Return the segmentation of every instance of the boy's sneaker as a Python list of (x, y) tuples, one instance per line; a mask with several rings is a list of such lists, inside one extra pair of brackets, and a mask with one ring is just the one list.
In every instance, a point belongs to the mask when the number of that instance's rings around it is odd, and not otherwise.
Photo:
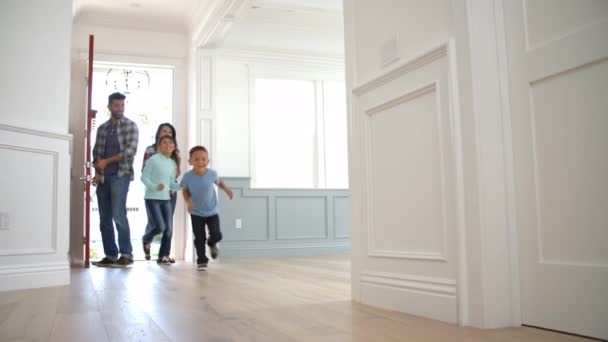
[(210, 252), (212, 259), (216, 260), (219, 254), (219, 250), (216, 243), (214, 246), (210, 246)]
[(168, 256), (164, 256), (156, 260), (158, 264), (169, 265), (171, 264), (171, 260)]
[(197, 264), (197, 270), (199, 271), (203, 271), (207, 269), (207, 262), (202, 262)]
[(142, 240), (144, 253), (145, 254), (145, 258), (146, 260), (150, 260), (151, 258), (150, 254), (151, 244), (150, 242), (146, 242), (145, 240)]
[(94, 266), (101, 267), (111, 267), (117, 262), (105, 257), (102, 260), (98, 261), (91, 262)]
[(110, 266), (111, 267), (115, 267), (122, 268), (127, 267), (133, 265), (134, 262), (132, 258), (124, 256), (121, 256), (117, 261)]

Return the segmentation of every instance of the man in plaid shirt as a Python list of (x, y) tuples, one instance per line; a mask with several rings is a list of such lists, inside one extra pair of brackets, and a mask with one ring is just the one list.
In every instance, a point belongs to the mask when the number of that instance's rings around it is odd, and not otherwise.
[[(133, 264), (133, 258), (129, 224), (127, 219), (126, 202), (130, 181), (134, 179), (133, 163), (137, 148), (139, 138), (137, 125), (132, 121), (124, 117), (124, 101), (126, 97), (119, 93), (112, 93), (108, 99), (108, 108), (111, 113), (111, 119), (99, 126), (93, 151), (93, 163), (96, 173), (92, 184), (97, 186), (97, 194), (100, 218), (100, 227), (105, 256), (102, 260), (92, 263), (100, 267), (126, 267)], [(118, 233), (118, 249), (115, 241), (114, 224)]]

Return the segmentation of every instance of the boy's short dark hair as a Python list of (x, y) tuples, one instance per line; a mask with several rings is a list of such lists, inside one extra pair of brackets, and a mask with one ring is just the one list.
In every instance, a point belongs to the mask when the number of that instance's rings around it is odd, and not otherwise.
[(195, 152), (202, 151), (206, 153), (208, 153), (207, 149), (204, 147), (200, 145), (198, 145), (193, 147), (192, 147), (189, 152), (189, 157), (192, 158), (192, 156)]
[(123, 100), (127, 97), (126, 96), (118, 92), (117, 92), (110, 94), (108, 98), (108, 105), (111, 105), (113, 100)]

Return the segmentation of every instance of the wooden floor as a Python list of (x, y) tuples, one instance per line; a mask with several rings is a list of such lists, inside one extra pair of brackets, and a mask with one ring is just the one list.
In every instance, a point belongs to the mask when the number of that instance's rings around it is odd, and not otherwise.
[(0, 293), (0, 341), (207, 341), (211, 342), (238, 341), (315, 341), (363, 341), (368, 342), (391, 341), (465, 341), (469, 342), (482, 341), (502, 342), (511, 341), (550, 341), (554, 342), (587, 341), (581, 338), (529, 328), (519, 328), (485, 331), (469, 328), (461, 328), (444, 323), (364, 306), (350, 301), (349, 264), (346, 257), (315, 257), (309, 258), (243, 259), (212, 263), (206, 272), (196, 271), (192, 263), (179, 263), (169, 266), (159, 266), (154, 262), (138, 262), (130, 269), (74, 269), (70, 286)]

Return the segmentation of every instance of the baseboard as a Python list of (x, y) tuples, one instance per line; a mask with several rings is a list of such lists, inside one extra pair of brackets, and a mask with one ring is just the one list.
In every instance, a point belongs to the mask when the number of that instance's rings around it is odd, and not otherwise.
[(0, 291), (6, 291), (56, 286), (68, 285), (70, 282), (70, 267), (68, 262), (63, 263), (42, 264), (34, 265), (24, 265), (5, 267), (0, 267)]
[(350, 244), (316, 245), (298, 245), (249, 247), (234, 247), (222, 246), (220, 245), (222, 258), (235, 258), (258, 257), (276, 257), (299, 256), (312, 256), (335, 255), (349, 255), (350, 251)]
[(362, 273), (360, 278), (361, 296), (362, 303), (386, 309), (456, 324), (458, 323), (458, 312), (455, 282), (445, 279), (404, 275), (397, 275), (382, 273)]

